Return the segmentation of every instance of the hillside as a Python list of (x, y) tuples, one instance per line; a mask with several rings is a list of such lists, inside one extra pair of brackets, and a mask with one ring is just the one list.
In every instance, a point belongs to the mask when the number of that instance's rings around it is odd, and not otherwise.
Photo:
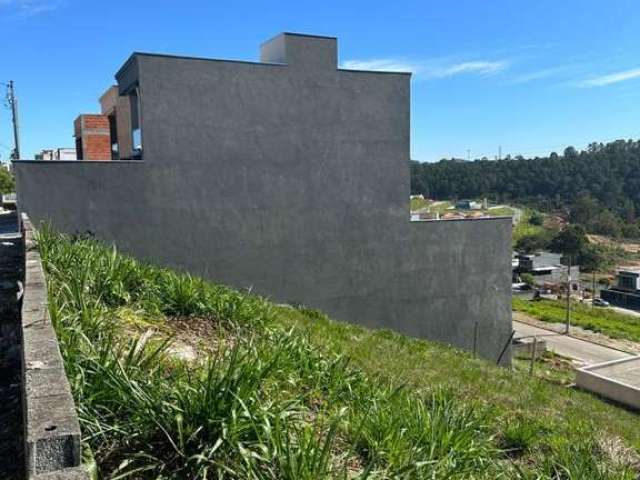
[(560, 155), (553, 153), (547, 157), (528, 159), (519, 157), (493, 161), (485, 159), (470, 161), (456, 160), (444, 160), (434, 163), (411, 162), (411, 189), (413, 194), (421, 194), (439, 200), (462, 198), (486, 198), (500, 202), (515, 202), (546, 211), (571, 211), (572, 222), (584, 224), (590, 232), (616, 236), (640, 237), (640, 229), (637, 219), (640, 212), (640, 141), (620, 140), (605, 145), (593, 143), (584, 151), (577, 152), (573, 147), (569, 147)]
[[(64, 237), (44, 229), (38, 242), (47, 273), (50, 308), (79, 412), (89, 462), (102, 478), (235, 478), (239, 479), (412, 478), (632, 479), (637, 477), (640, 434), (638, 415), (566, 386), (566, 382), (527, 377), (517, 364), (515, 370), (502, 369), (448, 346), (332, 321), (316, 310), (275, 305), (267, 300), (183, 274), (138, 262), (90, 239)], [(544, 378), (553, 365), (544, 363), (537, 369)]]

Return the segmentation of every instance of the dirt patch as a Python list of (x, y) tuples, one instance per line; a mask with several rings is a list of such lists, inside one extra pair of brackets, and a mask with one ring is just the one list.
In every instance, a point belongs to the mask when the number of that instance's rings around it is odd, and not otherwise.
[(640, 454), (632, 448), (626, 446), (622, 440), (618, 437), (606, 437), (598, 440), (598, 448), (617, 466), (630, 468), (640, 473)]
[(171, 339), (167, 350), (169, 354), (182, 360), (189, 361), (203, 360), (220, 352), (221, 348), (229, 348), (234, 346), (239, 335), (230, 329), (222, 327), (215, 318), (203, 317), (184, 317), (146, 318), (139, 315), (135, 312), (123, 310), (118, 315), (120, 322), (120, 329), (125, 335), (144, 336), (156, 339)]
[(640, 252), (640, 242), (634, 241), (629, 240), (623, 241), (616, 240), (606, 236), (593, 234), (588, 234), (587, 237), (590, 243), (612, 247), (617, 247), (622, 249), (627, 252), (636, 254)]
[(167, 319), (166, 325), (172, 336), (172, 349), (182, 349), (184, 356), (188, 356), (190, 351), (194, 353), (197, 358), (205, 358), (219, 351), (221, 347), (229, 348), (235, 344), (236, 337), (233, 332), (220, 326), (219, 322), (214, 319), (199, 317), (173, 317)]

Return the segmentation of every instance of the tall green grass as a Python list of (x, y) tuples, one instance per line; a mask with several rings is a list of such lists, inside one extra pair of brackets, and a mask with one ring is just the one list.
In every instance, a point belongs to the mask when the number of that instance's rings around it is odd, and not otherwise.
[[(347, 357), (316, 345), (302, 330), (282, 328), (277, 318), (281, 311), (263, 298), (208, 283), (199, 278), (138, 262), (91, 239), (61, 236), (44, 227), (39, 234), (38, 243), (47, 273), (51, 316), (57, 332), (80, 417), (85, 447), (91, 454), (99, 478), (231, 479), (426, 478), (573, 478), (585, 471), (603, 474), (599, 478), (630, 478), (628, 466), (617, 467), (604, 458), (574, 460), (570, 443), (559, 443), (549, 455), (517, 464), (501, 444), (491, 408), (476, 399), (463, 399), (447, 388), (416, 389), (394, 385), (353, 366)], [(171, 339), (153, 330), (142, 332), (130, 326), (120, 313), (122, 307), (169, 327), (175, 318), (206, 320), (230, 335), (204, 360), (186, 362), (172, 354)], [(317, 312), (300, 310), (311, 321), (321, 321)], [(592, 436), (584, 434), (585, 445), (593, 445)]]

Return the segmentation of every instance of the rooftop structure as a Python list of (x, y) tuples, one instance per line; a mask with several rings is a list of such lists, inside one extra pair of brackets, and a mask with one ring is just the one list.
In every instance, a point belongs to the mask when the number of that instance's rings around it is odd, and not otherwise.
[(39, 160), (62, 161), (75, 160), (77, 159), (76, 148), (51, 148), (49, 149), (42, 149), (39, 153), (35, 155), (35, 159)]

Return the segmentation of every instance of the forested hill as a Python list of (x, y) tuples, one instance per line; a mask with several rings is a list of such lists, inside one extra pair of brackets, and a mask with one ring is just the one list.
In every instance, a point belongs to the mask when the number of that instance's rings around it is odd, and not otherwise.
[(435, 199), (474, 198), (486, 197), (498, 201), (514, 201), (531, 205), (544, 210), (565, 209), (580, 206), (589, 209), (593, 212), (606, 210), (622, 221), (635, 221), (640, 211), (640, 141), (620, 140), (605, 145), (593, 143), (584, 151), (578, 152), (572, 147), (568, 147), (561, 156), (554, 153), (547, 157), (528, 159), (519, 157), (493, 161), (484, 159), (475, 161), (445, 160), (435, 163), (422, 163), (411, 161), (411, 183), (412, 193), (425, 195)]

